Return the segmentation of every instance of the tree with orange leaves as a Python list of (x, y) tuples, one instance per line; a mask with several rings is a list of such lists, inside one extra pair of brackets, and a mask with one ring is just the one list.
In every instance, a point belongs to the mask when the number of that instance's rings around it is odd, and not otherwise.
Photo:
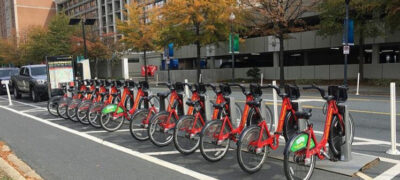
[(258, 35), (273, 35), (279, 39), (280, 45), (279, 54), (280, 76), (280, 84), (283, 85), (284, 83), (284, 46), (283, 41), (286, 35), (291, 32), (299, 31), (299, 28), (306, 27), (304, 21), (300, 18), (307, 12), (311, 12), (312, 10), (319, 1), (317, 0), (242, 0), (242, 3), (247, 7), (246, 10), (251, 11), (252, 17), (248, 19), (250, 19), (254, 26), (259, 27), (254, 29)]
[[(147, 67), (146, 60), (146, 52), (151, 50), (155, 50), (157, 46), (156, 46), (155, 42), (156, 32), (152, 23), (154, 18), (153, 10), (145, 10), (145, 3), (139, 3), (135, 1), (131, 1), (131, 3), (126, 5), (126, 10), (127, 8), (128, 13), (124, 14), (128, 17), (128, 20), (123, 22), (119, 21), (117, 26), (118, 30), (123, 36), (121, 40), (127, 47), (132, 47), (132, 49), (139, 51), (143, 51), (144, 55), (144, 66)], [(147, 82), (147, 68), (145, 68), (145, 79)]]
[(171, 43), (173, 43), (175, 47), (179, 47), (195, 43), (197, 51), (197, 80), (199, 80), (200, 72), (200, 50), (202, 46), (220, 41), (224, 41), (229, 37), (230, 27), (229, 17), (232, 12), (236, 12), (238, 18), (239, 16), (238, 6), (234, 0), (168, 0), (159, 11), (157, 23), (160, 31), (158, 35), (158, 42), (165, 45)]

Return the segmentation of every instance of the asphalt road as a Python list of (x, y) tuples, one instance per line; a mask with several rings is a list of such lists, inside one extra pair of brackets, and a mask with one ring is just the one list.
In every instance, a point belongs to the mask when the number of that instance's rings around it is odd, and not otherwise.
[[(139, 142), (133, 139), (126, 129), (118, 132), (110, 133), (67, 120), (61, 120), (49, 115), (45, 108), (47, 102), (34, 103), (30, 102), (28, 97), (15, 101), (13, 106), (9, 106), (5, 96), (0, 96), (0, 140), (6, 141), (20, 158), (26, 162), (42, 176), (46, 179), (191, 179), (195, 178), (202, 179), (216, 178), (221, 179), (277, 179), (284, 179), (282, 161), (277, 159), (269, 158), (260, 172), (250, 175), (243, 172), (238, 165), (236, 160), (235, 151), (230, 151), (222, 161), (215, 163), (210, 163), (203, 159), (200, 153), (184, 156), (176, 152), (173, 144), (160, 149), (149, 142)], [(372, 178), (378, 177), (399, 164), (400, 157), (388, 155), (384, 153), (389, 147), (389, 106), (388, 97), (380, 96), (355, 97), (351, 96), (347, 102), (349, 106), (356, 125), (356, 139), (352, 148), (354, 152), (383, 157), (380, 163), (363, 172)], [(311, 120), (318, 131), (323, 131), (324, 116), (321, 111), (321, 103), (311, 102), (302, 105), (313, 108), (313, 115)], [(350, 177), (322, 170), (316, 169), (312, 179), (350, 179)], [(321, 97), (311, 92), (302, 94), (302, 99), (316, 99)], [(240, 92), (232, 92), (242, 107), (243, 96)], [(395, 174), (391, 177), (400, 180), (400, 176)], [(266, 93), (266, 99), (273, 97)], [(399, 137), (400, 128), (399, 123), (397, 133)], [(154, 88), (154, 91), (164, 90)]]

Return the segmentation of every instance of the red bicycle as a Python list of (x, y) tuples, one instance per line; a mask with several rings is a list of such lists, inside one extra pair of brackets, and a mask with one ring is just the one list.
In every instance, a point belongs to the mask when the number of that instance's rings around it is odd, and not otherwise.
[(163, 103), (160, 104), (160, 112), (156, 114), (151, 118), (149, 127), (148, 128), (148, 134), (150, 139), (153, 144), (160, 147), (165, 146), (171, 143), (173, 139), (173, 135), (174, 129), (178, 119), (179, 119), (179, 115), (183, 115), (183, 95), (185, 83), (177, 82), (173, 84), (167, 83), (162, 83), (159, 85), (166, 85), (170, 91), (162, 93), (157, 93), (157, 95), (160, 99), (160, 102), (165, 102), (164, 101), (165, 97), (166, 98), (170, 95), (169, 103), (166, 112)]
[(93, 85), (91, 86), (90, 91), (92, 97), (91, 100), (83, 100), (79, 103), (77, 108), (76, 109), (76, 117), (82, 124), (87, 125), (89, 124), (89, 121), (87, 117), (88, 111), (91, 105), (91, 104), (95, 103), (100, 102), (103, 100), (103, 96), (101, 96), (101, 94), (105, 94), (107, 91), (107, 90), (104, 85), (104, 82), (100, 80), (95, 80)]
[(119, 102), (118, 89), (117, 84), (115, 81), (107, 80), (105, 82), (105, 86), (106, 92), (102, 93), (100, 93), (102, 100), (98, 102), (90, 104), (89, 110), (87, 112), (87, 116), (89, 124), (90, 124), (94, 127), (99, 128), (101, 127), (100, 121), (101, 111), (104, 107), (110, 104), (114, 104)]
[(80, 99), (74, 99), (68, 104), (67, 109), (67, 116), (70, 120), (74, 122), (78, 122), (79, 121), (76, 117), (76, 109), (81, 102), (84, 101), (88, 100), (92, 100), (92, 91), (96, 90), (95, 89), (95, 86), (93, 81), (91, 80), (84, 80), (84, 86), (81, 86), (81, 92), (83, 96), (82, 95)]
[(131, 135), (136, 139), (140, 141), (144, 141), (148, 139), (149, 138), (147, 129), (149, 125), (149, 122), (153, 115), (160, 111), (159, 110), (160, 102), (157, 96), (153, 95), (150, 95), (149, 89), (149, 85), (147, 81), (141, 81), (138, 85), (138, 91), (137, 96), (142, 98), (138, 101), (141, 101), (142, 108), (137, 110), (131, 117), (130, 124), (129, 126)]
[(250, 89), (255, 99), (246, 103), (252, 107), (257, 115), (254, 117), (261, 117), (260, 109), (262, 98), (262, 89), (269, 88), (273, 88), (282, 99), (281, 111), (276, 132), (272, 134), (270, 130), (272, 127), (272, 123), (268, 123), (265, 121), (258, 121), (259, 123), (246, 128), (241, 135), (238, 142), (237, 155), (237, 159), (240, 166), (246, 173), (253, 173), (258, 171), (262, 166), (267, 157), (269, 149), (276, 150), (279, 146), (279, 137), (283, 134), (286, 141), (297, 131), (297, 118), (296, 114), (297, 110), (297, 105), (291, 101), (297, 99), (300, 97), (298, 86), (285, 85), (285, 93), (281, 93), (279, 87), (271, 85), (264, 86), (256, 85), (251, 85)]
[[(322, 138), (320, 142), (317, 141), (313, 128), (313, 124), (308, 121), (311, 116), (311, 109), (308, 109), (301, 112), (297, 112), (296, 115), (300, 118), (306, 119), (307, 129), (295, 136), (286, 144), (284, 152), (284, 171), (287, 179), (311, 179), (317, 156), (321, 160), (326, 158), (332, 161), (336, 161), (340, 158), (341, 152), (341, 147), (345, 141), (342, 141), (346, 135), (345, 132), (345, 126), (343, 114), (338, 106), (338, 103), (344, 103), (347, 99), (347, 86), (328, 86), (328, 95), (326, 95), (324, 90), (314, 85), (303, 89), (316, 89), (321, 93), (322, 98), (326, 100), (328, 105), (324, 130)], [(350, 126), (349, 142), (351, 145), (354, 135), (354, 127), (352, 117), (348, 119)], [(327, 142), (329, 145), (329, 153), (326, 147)]]
[(67, 89), (72, 93), (72, 97), (68, 97), (66, 93), (63, 98), (58, 101), (57, 106), (57, 114), (61, 117), (65, 119), (68, 119), (67, 112), (68, 107), (71, 102), (82, 99), (83, 97), (83, 93), (85, 92), (86, 88), (84, 81), (75, 81), (74, 84), (74, 88), (72, 89)]
[[(245, 127), (258, 122), (256, 120), (261, 119), (258, 117), (254, 117), (257, 115), (254, 108), (252, 108), (252, 105), (246, 103), (244, 109), (243, 113), (241, 117), (240, 123), (236, 128), (233, 124), (230, 115), (230, 112), (226, 110), (229, 109), (229, 99), (227, 96), (224, 96), (225, 100), (226, 101), (220, 104), (213, 103), (213, 107), (218, 108), (222, 113), (221, 119), (209, 121), (204, 127), (201, 132), (200, 137), (200, 149), (201, 153), (205, 159), (211, 162), (219, 161), (224, 157), (228, 150), (230, 145), (230, 140), (237, 141), (237, 136), (239, 136)], [(227, 84), (226, 88), (229, 88), (230, 92), (230, 86), (236, 86), (240, 88), (242, 92), (246, 97), (246, 102), (254, 101), (254, 97), (252, 92), (247, 92), (243, 86), (238, 84)], [(228, 108), (225, 107), (228, 105)]]

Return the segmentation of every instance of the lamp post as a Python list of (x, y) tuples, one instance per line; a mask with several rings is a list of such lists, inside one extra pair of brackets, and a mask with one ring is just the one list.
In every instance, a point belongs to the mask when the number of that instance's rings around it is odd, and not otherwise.
[[(345, 5), (346, 10), (345, 25), (345, 34), (344, 39), (345, 37), (345, 43), (344, 48), (348, 48), (348, 50), (350, 50), (348, 45), (348, 41), (349, 25), (349, 6), (350, 0), (345, 0), (346, 6)], [(347, 86), (347, 72), (348, 58), (348, 54), (347, 52), (346, 54), (344, 50), (344, 85)]]
[(233, 12), (232, 12), (229, 17), (229, 19), (231, 22), (231, 30), (230, 34), (232, 35), (230, 35), (231, 39), (230, 37), (231, 51), (232, 67), (232, 81), (233, 83), (235, 78), (234, 73), (235, 64), (234, 53), (234, 43), (233, 28), (233, 21), (235, 20), (235, 16)]

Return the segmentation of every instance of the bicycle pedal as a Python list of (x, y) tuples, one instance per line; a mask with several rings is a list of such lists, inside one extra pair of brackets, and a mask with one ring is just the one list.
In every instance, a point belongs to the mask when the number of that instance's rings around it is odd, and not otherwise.
[(217, 145), (221, 145), (223, 141), (224, 140), (218, 140), (217, 143)]
[(330, 160), (331, 160), (331, 158), (326, 152), (321, 149), (321, 154), (326, 158)]
[(304, 161), (305, 165), (307, 165), (307, 166), (311, 164), (311, 158), (305, 158)]
[(263, 148), (256, 148), (256, 154), (260, 154), (262, 152)]

